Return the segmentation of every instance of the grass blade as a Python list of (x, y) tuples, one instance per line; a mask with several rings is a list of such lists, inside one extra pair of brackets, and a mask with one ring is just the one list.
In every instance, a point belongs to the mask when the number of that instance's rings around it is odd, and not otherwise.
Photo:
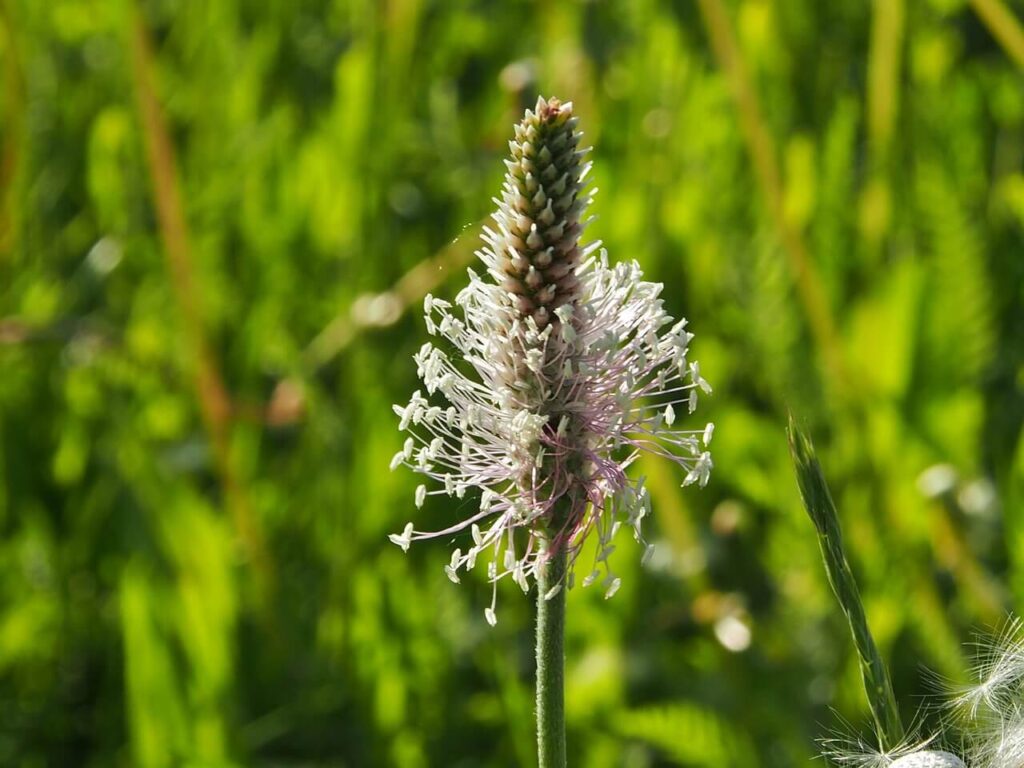
[(829, 581), (849, 624), (859, 658), (864, 686), (875, 723), (882, 751), (898, 745), (905, 736), (890, 678), (870, 631), (857, 585), (845, 555), (839, 518), (811, 441), (798, 427), (790, 414), (788, 434), (791, 453), (795, 465), (797, 478), (804, 505), (816, 529)]

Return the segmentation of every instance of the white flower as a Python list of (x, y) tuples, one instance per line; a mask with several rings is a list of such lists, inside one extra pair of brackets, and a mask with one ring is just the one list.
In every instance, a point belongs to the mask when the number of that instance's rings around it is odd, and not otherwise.
[[(486, 276), (469, 271), (469, 283), (452, 305), (428, 295), (423, 303), (428, 328), (444, 339), (444, 348), (426, 343), (415, 357), (418, 373), (435, 405), (416, 392), (408, 405), (394, 409), (414, 442), (392, 459), (440, 482), (446, 494), (460, 496), (468, 487), (481, 490), (477, 511), (441, 532), (407, 531), (391, 539), (405, 548), (410, 540), (444, 536), (471, 527), (473, 543), (465, 552), (457, 549), (445, 571), (455, 581), (460, 568), (472, 568), (479, 555), (489, 551), (489, 576), (493, 582), (509, 574), (525, 590), (556, 547), (569, 553), (568, 587), (582, 543), (592, 530), (598, 537), (598, 560), (585, 585), (601, 577), (609, 598), (621, 585), (607, 563), (614, 534), (625, 521), (642, 543), (641, 521), (650, 508), (646, 489), (625, 472), (642, 451), (670, 458), (684, 468), (683, 483), (706, 485), (713, 463), (705, 448), (711, 437), (711, 424), (692, 430), (676, 429), (677, 405), (694, 411), (697, 390), (711, 391), (696, 362), (686, 359), (691, 334), (664, 311), (660, 284), (645, 282), (636, 262), (612, 264), (598, 242), (582, 248), (578, 240), (587, 222), (581, 218), (592, 196), (582, 188), (591, 164), (584, 162), (571, 104), (541, 100), (517, 127), (494, 230), (485, 227), (485, 247), (478, 251)], [(489, 623), (496, 623), (493, 599), (485, 614)], [(420, 507), (427, 490), (421, 485), (415, 494)]]

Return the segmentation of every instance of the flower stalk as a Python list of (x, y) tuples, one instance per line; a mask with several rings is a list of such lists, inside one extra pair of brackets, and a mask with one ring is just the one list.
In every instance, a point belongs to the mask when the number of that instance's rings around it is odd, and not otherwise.
[(538, 757), (539, 768), (564, 768), (566, 761), (564, 702), (564, 637), (566, 602), (565, 578), (566, 564), (566, 553), (564, 548), (552, 553), (546, 567), (539, 572), (537, 581), (536, 668), (536, 706)]

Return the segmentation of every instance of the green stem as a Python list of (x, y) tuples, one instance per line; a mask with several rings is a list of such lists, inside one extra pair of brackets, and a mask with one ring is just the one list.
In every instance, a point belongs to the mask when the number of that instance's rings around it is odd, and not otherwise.
[(796, 469), (798, 484), (805, 507), (815, 526), (828, 578), (848, 622), (859, 658), (863, 682), (869, 705), (875, 722), (880, 745), (883, 750), (892, 749), (904, 739), (905, 734), (889, 675), (870, 631), (858, 588), (845, 554), (838, 514), (810, 440), (798, 427), (790, 414), (789, 427), (790, 447)]
[[(560, 546), (551, 556), (546, 568), (537, 578), (536, 686), (537, 734), (539, 768), (566, 768), (564, 700), (564, 652), (566, 551)], [(563, 586), (553, 597), (545, 600), (545, 595), (556, 585)]]

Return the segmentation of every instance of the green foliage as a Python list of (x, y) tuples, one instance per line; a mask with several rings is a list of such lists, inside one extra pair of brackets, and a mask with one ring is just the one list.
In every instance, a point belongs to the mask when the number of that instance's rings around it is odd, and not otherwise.
[(756, 753), (747, 735), (737, 730), (733, 724), (706, 708), (686, 703), (676, 704), (626, 711), (618, 716), (616, 728), (623, 736), (642, 740), (657, 747), (679, 765), (712, 768), (738, 768), (754, 763)]
[[(510, 127), (539, 93), (573, 100), (594, 150), (597, 220), (590, 230), (619, 261), (635, 257), (697, 334), (691, 351), (716, 391), (704, 411), (716, 422), (713, 481), (703, 493), (680, 493), (673, 470), (647, 461), (656, 551), (647, 568), (626, 536), (614, 556), (624, 585), (612, 601), (579, 587), (568, 595), (567, 703), (569, 763), (583, 766), (734, 765), (780, 768), (805, 764), (838, 716), (859, 726), (869, 719), (847, 630), (836, 610), (789, 463), (784, 430), (787, 407), (807, 418), (828, 476), (867, 617), (908, 723), (929, 667), (953, 681), (965, 676), (964, 640), (1024, 604), (1024, 259), (1024, 100), (1020, 70), (969, 3), (788, 0), (590, 3), (182, 0), (0, 0), (0, 765), (505, 766), (533, 761), (531, 599), (502, 588), (495, 630), (483, 622), (491, 591), (480, 576), (452, 585), (441, 571), (451, 547), (420, 545), (404, 554), (386, 540), (412, 516), (415, 478), (386, 469), (401, 440), (390, 408), (417, 386), (411, 355), (425, 339), (417, 308), (424, 292), (454, 296), (500, 184)], [(441, 529), (458, 514), (448, 502), (430, 498), (417, 521)], [(948, 464), (947, 484), (922, 494), (916, 479), (933, 465)]]

